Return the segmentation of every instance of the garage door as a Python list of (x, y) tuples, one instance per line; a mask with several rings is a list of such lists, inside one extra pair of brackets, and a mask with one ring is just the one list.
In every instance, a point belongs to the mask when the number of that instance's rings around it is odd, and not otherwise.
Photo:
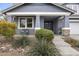
[(70, 34), (79, 34), (79, 22), (70, 22), (70, 26), (71, 30), (70, 29)]

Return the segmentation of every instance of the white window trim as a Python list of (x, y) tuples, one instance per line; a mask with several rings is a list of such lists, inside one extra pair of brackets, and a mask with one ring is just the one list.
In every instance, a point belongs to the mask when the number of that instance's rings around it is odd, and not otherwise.
[[(29, 27), (25, 26), (29, 29), (34, 28), (34, 18), (32, 17), (25, 17), (28, 18), (32, 18), (32, 27)], [(26, 22), (27, 23), (27, 19)], [(26, 25), (27, 25), (28, 24), (26, 24)]]
[[(18, 29), (34, 29), (34, 17), (18, 17)], [(20, 25), (20, 18), (25, 18), (25, 28), (21, 28)], [(32, 27), (27, 27), (27, 18), (32, 18)]]

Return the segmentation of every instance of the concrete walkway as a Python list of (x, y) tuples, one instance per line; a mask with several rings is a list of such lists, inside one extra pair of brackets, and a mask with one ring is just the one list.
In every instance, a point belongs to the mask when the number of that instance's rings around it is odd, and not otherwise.
[(59, 51), (62, 56), (79, 56), (79, 52), (71, 47), (68, 43), (64, 42), (64, 40), (60, 37), (62, 36), (58, 36), (56, 35), (53, 41), (53, 43), (54, 43), (56, 47)]

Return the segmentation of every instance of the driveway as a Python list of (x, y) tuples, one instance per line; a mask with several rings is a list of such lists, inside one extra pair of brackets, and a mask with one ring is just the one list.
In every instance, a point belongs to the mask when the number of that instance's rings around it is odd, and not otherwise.
[(76, 40), (79, 40), (79, 34), (73, 34), (75, 35), (70, 35), (70, 37)]

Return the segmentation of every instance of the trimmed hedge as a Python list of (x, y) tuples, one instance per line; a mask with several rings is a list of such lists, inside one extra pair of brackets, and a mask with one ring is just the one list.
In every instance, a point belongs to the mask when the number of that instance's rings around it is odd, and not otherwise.
[(40, 40), (44, 39), (48, 41), (49, 42), (50, 40), (51, 42), (54, 37), (54, 35), (53, 31), (46, 29), (38, 29), (40, 30), (36, 30), (36, 34), (35, 35), (38, 40)]

